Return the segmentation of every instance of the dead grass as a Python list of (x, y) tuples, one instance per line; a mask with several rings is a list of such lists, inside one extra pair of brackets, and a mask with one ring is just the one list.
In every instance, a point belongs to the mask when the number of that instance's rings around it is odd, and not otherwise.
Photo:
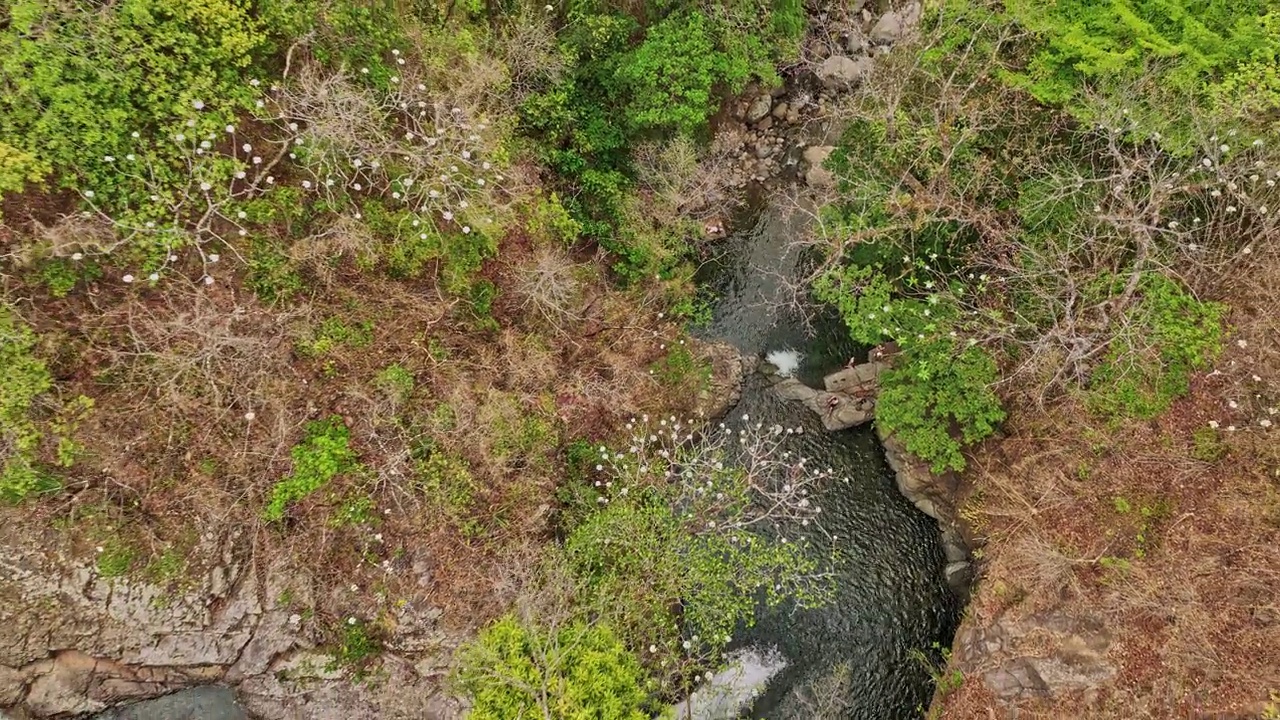
[[(998, 616), (1018, 618), (1061, 606), (1102, 617), (1114, 639), (1109, 659), (1119, 667), (1119, 679), (1087, 708), (1075, 697), (1019, 704), (1020, 718), (1195, 718), (1258, 717), (1270, 691), (1280, 687), (1280, 550), (1280, 440), (1275, 426), (1262, 427), (1280, 400), (1280, 315), (1273, 311), (1280, 299), (1280, 260), (1273, 251), (1256, 253), (1251, 265), (1234, 274), (1225, 298), (1233, 309), (1227, 347), (1213, 370), (1194, 378), (1191, 393), (1154, 421), (1106, 424), (1071, 401), (1042, 411), (1029, 407), (1013, 414), (1007, 438), (985, 444), (974, 455), (970, 498), (962, 512), (983, 539), (983, 578), (972, 603), (973, 622), (984, 624)], [(953, 719), (1011, 717), (976, 677), (944, 701), (940, 717)], [(1194, 459), (1195, 432), (1215, 423), (1228, 454), (1214, 463)]]
[[(635, 413), (687, 412), (698, 379), (663, 384), (649, 370), (680, 333), (657, 313), (661, 287), (622, 292), (607, 286), (597, 262), (558, 253), (542, 259), (524, 243), (510, 238), (484, 273), (500, 288), (493, 310), (498, 330), (480, 329), (466, 302), (444, 297), (432, 283), (394, 281), (357, 271), (351, 258), (366, 248), (335, 237), (335, 245), (296, 248), (296, 265), (316, 293), (269, 307), (242, 289), (241, 268), (227, 264), (212, 287), (177, 272), (155, 289), (104, 280), (57, 300), (17, 271), (5, 292), (42, 336), (63, 393), (93, 397), (95, 408), (77, 436), (85, 450), (65, 479), (67, 492), (33, 505), (17, 519), (35, 536), (54, 523), (90, 553), (103, 527), (138, 551), (132, 571), (140, 572), (167, 551), (191, 545), (192, 532), (247, 535), (259, 556), (294, 563), (311, 582), (317, 618), (393, 618), (397, 607), (441, 607), (444, 626), (472, 629), (506, 608), (513, 597), (512, 573), (551, 537), (557, 487), (567, 480), (559, 446), (575, 437), (601, 441)], [(344, 418), (362, 469), (335, 477), (325, 488), (291, 507), (284, 524), (267, 523), (261, 513), (271, 486), (293, 468), (289, 450), (301, 440), (306, 422), (335, 414)], [(435, 452), (458, 460), (471, 476), (462, 511), (446, 511), (443, 498), (424, 489), (420, 464)], [(371, 342), (335, 342), (322, 353), (299, 351), (327, 319), (371, 329)], [(393, 364), (412, 376), (412, 390), (402, 396), (388, 393), (376, 378)]]

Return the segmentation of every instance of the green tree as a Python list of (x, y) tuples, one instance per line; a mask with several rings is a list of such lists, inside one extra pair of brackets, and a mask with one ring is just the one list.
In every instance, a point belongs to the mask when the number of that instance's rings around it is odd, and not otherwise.
[(483, 630), (473, 642), (460, 649), (457, 677), (460, 687), (472, 697), (471, 720), (510, 720), (514, 718), (540, 718), (544, 720), (648, 720), (646, 684), (641, 665), (606, 624), (574, 621), (552, 629), (522, 624), (515, 616), (507, 615)]

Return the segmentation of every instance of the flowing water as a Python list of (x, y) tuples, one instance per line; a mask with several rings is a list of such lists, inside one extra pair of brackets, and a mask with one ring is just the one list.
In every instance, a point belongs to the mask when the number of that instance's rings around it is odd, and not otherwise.
[[(843, 666), (845, 682), (826, 707), (839, 708), (826, 717), (855, 720), (887, 720), (918, 717), (933, 693), (927, 661), (938, 659), (937, 647), (949, 647), (961, 606), (942, 578), (944, 558), (935, 521), (916, 510), (898, 491), (874, 432), (869, 426), (833, 433), (824, 431), (817, 416), (797, 403), (781, 402), (769, 389), (768, 379), (758, 373), (749, 376), (740, 402), (730, 415), (806, 428), (793, 449), (824, 467), (836, 468), (839, 481), (824, 487), (816, 501), (822, 509), (822, 534), (811, 537), (817, 547), (834, 547), (835, 599), (821, 609), (767, 611), (754, 628), (742, 631), (735, 644), (764, 654), (776, 648), (788, 664), (771, 678), (751, 710), (751, 717), (773, 720), (811, 720), (818, 716), (810, 688)], [(792, 313), (770, 311), (781, 297), (782, 286), (798, 274), (798, 252), (786, 250), (800, 220), (766, 209), (752, 228), (727, 239), (723, 261), (707, 281), (718, 295), (712, 322), (699, 335), (733, 344), (745, 355), (762, 358), (770, 352), (796, 350), (802, 355), (795, 376), (818, 387), (824, 374), (843, 365), (857, 350), (836, 318), (818, 317), (810, 334)]]

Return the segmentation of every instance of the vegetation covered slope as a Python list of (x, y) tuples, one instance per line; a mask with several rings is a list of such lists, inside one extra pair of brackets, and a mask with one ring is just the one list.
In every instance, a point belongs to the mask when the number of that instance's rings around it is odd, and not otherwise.
[[(680, 327), (699, 314), (690, 262), (708, 220), (726, 214), (707, 142), (723, 99), (803, 68), (802, 35), (848, 7), (780, 0), (523, 3), (320, 0), (128, 0), (108, 4), (15, 0), (0, 8), (0, 282), (0, 491), (6, 520), (72, 537), (105, 577), (139, 573), (179, 593), (200, 570), (184, 560), (203, 533), (238, 528), (330, 589), (309, 607), (276, 597), (355, 678), (375, 678), (396, 608), (420, 602), (445, 609), (449, 623), (488, 626), (459, 656), (456, 688), (473, 696), (477, 717), (643, 717), (684, 693), (719, 662), (734, 625), (751, 620), (756, 601), (823, 603), (820, 559), (754, 528), (814, 519), (804, 493), (822, 474), (797, 474), (784, 459), (785, 427), (706, 432), (692, 420), (708, 390), (708, 359)], [(1275, 607), (1264, 597), (1210, 613), (1228, 597), (1255, 598), (1243, 578), (1275, 583), (1275, 486), (1273, 361), (1280, 125), (1280, 19), (1262, 2), (958, 0), (926, 6), (919, 31), (884, 56), (837, 119), (846, 130), (828, 165), (838, 184), (820, 216), (819, 263), (806, 289), (841, 313), (859, 344), (893, 341), (902, 349), (879, 398), (878, 423), (938, 470), (966, 470), (975, 529), (989, 539), (990, 571), (975, 613), (1030, 612), (1067, 595), (1124, 626), (1123, 684), (1096, 701), (1116, 717), (1250, 706), (1280, 682), (1257, 664), (1275, 639), (1253, 619)], [(942, 712), (981, 717), (983, 685), (967, 678)], [(1164, 701), (1151, 657), (1181, 658), (1165, 668), (1179, 694)], [(1029, 454), (1002, 466), (1001, 446)]]
[[(1089, 717), (1180, 717), (1189, 713), (1262, 712), (1280, 679), (1273, 665), (1256, 659), (1278, 640), (1273, 604), (1258, 589), (1280, 579), (1280, 562), (1260, 551), (1277, 540), (1275, 426), (1280, 389), (1268, 360), (1276, 354), (1274, 277), (1280, 262), (1280, 170), (1275, 17), (1268, 4), (1172, 2), (947, 2), (928, 9), (912, 48), (896, 47), (854, 99), (843, 139), (827, 164), (840, 182), (815, 241), (827, 259), (811, 278), (816, 296), (838, 308), (857, 342), (894, 341), (902, 348), (895, 369), (884, 376), (876, 421), (937, 470), (963, 470), (969, 499), (961, 509), (980, 542), (986, 570), (966, 625), (976, 630), (1062, 612), (1105, 619), (1118, 680), (1069, 686)], [(935, 709), (945, 717), (970, 718), (1018, 701), (995, 691), (981, 652), (959, 647), (969, 657), (944, 686), (955, 694)], [(1034, 716), (1063, 717), (1056, 686), (1018, 696)]]

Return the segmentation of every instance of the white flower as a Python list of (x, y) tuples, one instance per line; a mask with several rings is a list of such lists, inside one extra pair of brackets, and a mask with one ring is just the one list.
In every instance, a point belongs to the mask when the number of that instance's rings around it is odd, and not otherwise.
[(206, 275), (203, 279), (204, 285), (212, 285), (214, 282), (214, 277)]
[(258, 156), (254, 156), (251, 160), (252, 164), (257, 165), (261, 163), (262, 162), (262, 158)]
[(208, 191), (211, 189), (211, 185), (206, 182), (201, 182), (199, 186), (202, 191)]
[(82, 253), (78, 252), (76, 252), (71, 254), (71, 259), (76, 260), (80, 260), (84, 257)]
[(1236, 343), (1238, 347), (1242, 348), (1246, 348), (1248, 345), (1247, 341), (1244, 339), (1239, 339)]
[(185, 135), (180, 133), (175, 136), (175, 140), (179, 142), (181, 142), (185, 140)]
[(128, 284), (133, 282), (135, 278), (132, 274), (126, 274), (121, 278), (124, 283)]
[(1219, 422), (1215, 420), (1211, 420), (1208, 424), (1210, 428), (1215, 429), (1219, 428)]
[(1266, 418), (1259, 419), (1259, 425), (1264, 428), (1270, 428), (1273, 424), (1271, 420)]
[(1232, 409), (1236, 409), (1238, 407), (1238, 403), (1236, 401), (1232, 400), (1228, 402), (1228, 407)]
[(256, 87), (260, 85), (260, 81), (257, 79), (251, 79), (249, 82), (250, 85)]
[(160, 277), (158, 273), (153, 272), (148, 276), (148, 280), (152, 282), (158, 281)]
[(93, 198), (95, 195), (94, 191), (90, 190), (87, 190), (83, 193), (86, 198)]
[(360, 68), (360, 73), (363, 74), (367, 75), (369, 73), (369, 69), (367, 67), (364, 67)]
[(220, 260), (220, 255), (216, 253), (212, 253), (208, 255), (209, 262), (216, 263)]
[(464, 234), (468, 234), (471, 232), (471, 228), (468, 226), (463, 226), (462, 230)]

